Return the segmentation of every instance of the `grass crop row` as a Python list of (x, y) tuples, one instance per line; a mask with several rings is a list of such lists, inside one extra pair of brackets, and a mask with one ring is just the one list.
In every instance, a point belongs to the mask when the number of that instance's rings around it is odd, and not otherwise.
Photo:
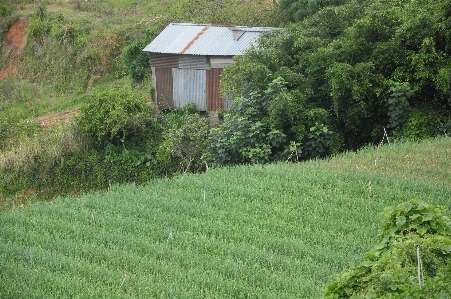
[[(312, 161), (304, 163), (246, 166), (209, 170), (206, 174), (187, 175), (168, 180), (153, 181), (144, 186), (115, 186), (108, 192), (88, 194), (82, 197), (57, 199), (51, 204), (36, 205), (0, 215), (0, 297), (29, 298), (49, 297), (106, 298), (300, 298), (319, 298), (323, 289), (332, 276), (361, 261), (362, 255), (373, 246), (381, 223), (379, 216), (385, 206), (392, 205), (411, 199), (423, 200), (436, 205), (450, 206), (449, 163), (441, 157), (449, 155), (450, 139), (443, 138), (419, 144), (385, 146), (377, 151), (381, 157), (402, 157), (393, 160), (382, 171), (374, 166), (374, 150), (366, 149), (357, 154), (351, 153), (326, 161)], [(419, 165), (426, 171), (414, 177), (410, 177), (408, 166), (396, 167), (411, 149), (419, 156), (428, 155), (435, 145), (438, 163)]]

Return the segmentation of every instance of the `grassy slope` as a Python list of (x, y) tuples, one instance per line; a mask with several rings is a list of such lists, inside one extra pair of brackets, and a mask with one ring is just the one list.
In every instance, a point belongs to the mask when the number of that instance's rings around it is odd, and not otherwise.
[[(267, 10), (272, 10), (274, 6), (264, 1), (249, 1), (246, 5), (231, 1), (226, 8), (222, 2), (218, 4), (217, 9), (202, 11), (203, 3), (198, 1), (198, 7), (192, 7), (193, 12), (189, 11), (186, 3), (180, 8), (180, 1), (166, 0), (37, 0), (33, 1), (16, 1), (16, 9), (6, 22), (1, 23), (0, 32), (6, 32), (7, 26), (19, 17), (31, 21), (40, 7), (46, 7), (47, 18), (52, 25), (52, 30), (45, 38), (42, 47), (38, 47), (35, 41), (29, 38), (21, 54), (11, 55), (5, 43), (0, 42), (0, 70), (13, 66), (16, 71), (13, 78), (7, 78), (4, 87), (9, 90), (8, 100), (12, 103), (2, 103), (0, 98), (0, 120), (8, 118), (12, 124), (53, 112), (81, 106), (86, 98), (82, 97), (98, 88), (97, 83), (102, 88), (122, 84), (131, 84), (127, 70), (120, 60), (122, 49), (128, 45), (146, 38), (146, 32), (159, 32), (170, 22), (195, 22), (206, 23), (222, 22), (215, 17), (220, 16), (225, 19), (224, 23), (232, 23), (238, 25), (251, 25), (250, 20), (262, 18), (256, 25), (272, 25), (264, 23), (274, 21), (264, 19)], [(65, 32), (65, 28), (89, 33), (77, 37), (71, 46), (69, 39), (62, 42), (58, 36)], [(151, 84), (149, 75), (137, 88), (148, 94)], [(89, 65), (89, 58), (91, 54), (97, 59), (95, 65)], [(84, 44), (80, 49), (77, 44)], [(77, 62), (74, 66), (71, 61)]]
[(373, 246), (380, 224), (379, 215), (385, 207), (414, 198), (450, 208), (451, 184), (451, 139), (447, 137), (415, 144), (409, 143), (384, 146), (377, 151), (369, 149), (343, 155), (327, 161), (313, 161), (304, 163), (213, 169), (204, 174), (182, 176), (172, 180), (151, 182), (142, 188), (131, 185), (114, 188), (106, 193), (89, 194), (82, 197), (58, 199), (51, 204), (36, 205), (0, 215), (0, 298), (72, 297), (90, 298), (318, 298), (330, 277), (359, 262), (363, 253)]
[[(53, 33), (47, 38), (42, 51), (38, 57), (25, 57), (25, 52), (35, 52), (35, 46), (29, 38), (22, 54), (17, 56), (7, 55), (8, 51), (6, 44), (0, 43), (2, 54), (0, 58), (0, 68), (5, 68), (12, 64), (16, 67), (16, 74), (11, 78), (5, 78), (9, 82), (5, 84), (10, 91), (12, 104), (0, 103), (0, 119), (11, 118), (13, 124), (52, 112), (59, 111), (81, 106), (84, 100), (83, 95), (91, 93), (91, 89), (79, 90), (80, 81), (86, 79), (78, 75), (79, 69), (70, 69), (70, 76), (63, 72), (57, 72), (61, 67), (57, 67), (49, 73), (41, 74), (36, 78), (29, 74), (42, 67), (41, 61), (53, 61), (53, 64), (67, 66), (69, 49), (60, 46)], [(133, 41), (142, 38), (142, 30), (161, 19), (168, 21), (176, 1), (170, 0), (151, 1), (143, 0), (109, 0), (105, 1), (95, 0), (89, 3), (82, 0), (49, 0), (45, 1), (30, 1), (17, 5), (13, 16), (9, 17), (12, 21), (16, 18), (24, 18), (30, 21), (36, 13), (39, 6), (45, 7), (53, 25), (53, 30), (57, 30), (57, 16), (63, 16), (62, 26), (73, 24), (78, 28), (89, 29), (88, 40), (89, 38), (88, 48), (96, 49), (103, 47), (109, 51), (108, 47), (116, 42), (110, 40), (118, 37), (123, 44), (118, 45), (122, 47), (128, 43), (123, 40), (129, 40)], [(101, 74), (98, 82), (104, 86), (122, 84), (130, 84), (129, 80), (115, 78), (109, 69), (101, 69), (96, 71)], [(72, 80), (74, 90), (60, 92), (55, 89), (61, 80)], [(117, 58), (109, 53), (100, 52), (105, 62), (104, 67), (113, 65)], [(144, 86), (137, 86), (148, 91), (150, 82), (146, 81)], [(30, 100), (35, 105), (33, 110), (30, 105)], [(50, 53), (49, 49), (55, 49), (56, 53)], [(94, 71), (91, 75), (97, 75)]]

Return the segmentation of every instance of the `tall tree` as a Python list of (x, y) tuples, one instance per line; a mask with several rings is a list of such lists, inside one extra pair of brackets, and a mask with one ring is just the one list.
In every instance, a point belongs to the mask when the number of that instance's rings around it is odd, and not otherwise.
[(278, 15), (281, 20), (285, 23), (292, 22), (298, 22), (303, 20), (309, 16), (311, 16), (324, 7), (328, 6), (345, 4), (348, 0), (280, 0), (278, 4)]

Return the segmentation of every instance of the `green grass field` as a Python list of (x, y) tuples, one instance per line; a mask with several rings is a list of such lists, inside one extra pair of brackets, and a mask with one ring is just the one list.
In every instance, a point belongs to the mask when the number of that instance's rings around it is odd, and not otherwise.
[(181, 176), (170, 180), (153, 181), (144, 186), (114, 186), (109, 192), (95, 193), (73, 198), (59, 198), (54, 201), (11, 210), (0, 215), (0, 298), (320, 298), (328, 281), (337, 274), (361, 261), (364, 253), (376, 243), (384, 207), (415, 199), (451, 208), (451, 138), (446, 137), (417, 143), (402, 143), (382, 146), (379, 150), (368, 148), (356, 153), (348, 153), (326, 161), (314, 161), (296, 164), (281, 164), (212, 169), (203, 174)]

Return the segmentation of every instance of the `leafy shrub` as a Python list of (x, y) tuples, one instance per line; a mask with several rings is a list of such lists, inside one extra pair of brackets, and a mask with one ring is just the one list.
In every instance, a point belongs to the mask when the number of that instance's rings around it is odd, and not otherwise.
[(148, 133), (137, 136), (123, 143), (117, 144), (108, 143), (103, 146), (95, 146), (95, 142), (80, 128), (75, 124), (71, 126), (52, 130), (45, 139), (37, 137), (30, 144), (22, 145), (22, 151), (8, 160), (3, 159), (0, 168), (0, 195), (7, 197), (20, 193), (25, 190), (36, 190), (39, 198), (49, 198), (60, 195), (73, 194), (79, 194), (93, 190), (105, 189), (111, 184), (117, 184), (133, 182), (139, 184), (159, 175), (160, 172), (155, 153), (159, 142), (159, 136), (152, 136)]
[(447, 113), (441, 113), (438, 111), (427, 109), (414, 109), (410, 114), (407, 120), (403, 130), (401, 136), (414, 140), (418, 140), (437, 136), (437, 135), (450, 132), (451, 126), (451, 116)]
[(82, 35), (87, 33), (86, 30), (79, 29), (79, 25), (75, 24), (67, 24), (62, 27), (56, 35), (56, 38), (64, 44), (67, 45), (74, 45), (78, 37)]
[(374, 65), (370, 62), (366, 62), (353, 65), (346, 63), (335, 63), (330, 66), (325, 74), (328, 79), (333, 110), (335, 112), (336, 128), (340, 128), (342, 134), (348, 147), (353, 148), (357, 148), (361, 142), (374, 142), (371, 137), (373, 127), (368, 125), (368, 123), (376, 123), (384, 119), (381, 115), (382, 107), (375, 109), (376, 105), (380, 105), (378, 102), (378, 97), (373, 87), (379, 85), (378, 79), (374, 74)]
[(388, 100), (389, 108), (388, 114), (389, 118), (389, 122), (387, 127), (393, 129), (400, 127), (405, 123), (411, 110), (408, 100), (414, 93), (410, 86), (408, 82), (401, 83), (397, 82), (394, 82), (393, 86), (390, 87), (391, 94)]
[(161, 116), (164, 130), (163, 135), (163, 141), (160, 147), (158, 155), (165, 165), (164, 173), (167, 173), (167, 167), (172, 168), (174, 173), (181, 171), (184, 172), (190, 171), (195, 172), (201, 171), (205, 169), (205, 162), (209, 146), (209, 122), (208, 118), (200, 115), (194, 105), (187, 105), (182, 109), (163, 112)]
[(27, 27), (27, 33), (29, 37), (33, 40), (37, 41), (38, 43), (42, 44), (45, 37), (50, 33), (52, 26), (47, 13), (47, 9), (44, 5), (40, 5), (36, 11), (35, 15), (29, 23)]
[(319, 157), (324, 157), (328, 154), (329, 150), (331, 136), (333, 133), (325, 124), (317, 123), (316, 125), (310, 128), (310, 132), (307, 135), (307, 141), (303, 148), (304, 152), (308, 154), (308, 156), (312, 158)]
[(107, 172), (103, 172), (104, 176), (109, 182), (117, 184), (121, 183), (132, 182), (140, 184), (155, 176), (158, 171), (158, 167), (157, 162), (154, 157), (155, 148), (147, 144), (131, 146), (121, 146), (110, 144), (108, 144), (103, 153), (104, 163), (104, 167), (109, 170)]
[(40, 19), (34, 19), (29, 22), (27, 29), (28, 31), (28, 36), (32, 39), (30, 40), (35, 40), (41, 43), (42, 43), (45, 37), (50, 33), (51, 29), (51, 25), (47, 21), (43, 21)]
[(130, 72), (132, 78), (135, 83), (140, 82), (144, 77), (150, 73), (150, 69), (149, 56), (147, 52), (143, 52), (142, 49), (146, 46), (146, 42), (140, 41), (127, 46), (123, 49), (122, 56), (124, 63), (128, 68)]
[(442, 94), (444, 98), (448, 98), (448, 103), (451, 104), (451, 66), (447, 66), (438, 70), (436, 85), (437, 90)]
[[(424, 298), (428, 297), (443, 298), (451, 296), (451, 282), (447, 278), (451, 273), (451, 222), (444, 207), (436, 207), (420, 201), (411, 200), (394, 208), (385, 208), (384, 215), (386, 221), (383, 225), (379, 243), (373, 249), (367, 253), (363, 262), (340, 275), (329, 285), (325, 293), (325, 298)], [(417, 246), (420, 246), (422, 266), (421, 272), (423, 279), (418, 282), (418, 271)]]
[(437, 234), (447, 236), (451, 236), (451, 223), (449, 217), (445, 215), (445, 207), (438, 207), (419, 201), (412, 200), (395, 207), (389, 207), (385, 209), (383, 215), (385, 220), (386, 220), (382, 227), (383, 241), (388, 245), (391, 240), (393, 239), (401, 238), (407, 234), (412, 233), (422, 237), (428, 234)]
[(277, 13), (278, 17), (282, 19), (285, 23), (292, 22), (298, 22), (303, 20), (309, 16), (315, 14), (317, 11), (326, 6), (331, 6), (344, 4), (348, 1), (344, 0), (328, 0), (324, 1), (312, 0), (281, 0), (278, 2)]
[[(327, 110), (307, 103), (305, 93), (298, 90), (288, 90), (299, 79), (285, 67), (281, 70), (286, 78), (278, 76), (267, 84), (260, 92), (254, 92), (235, 98), (229, 112), (225, 114), (224, 122), (211, 130), (212, 152), (212, 160), (217, 164), (224, 165), (246, 163), (265, 163), (278, 160), (285, 160), (293, 150), (293, 144), (296, 144), (296, 151), (301, 158), (315, 158), (327, 156), (337, 151), (340, 146), (341, 137), (336, 133), (332, 132), (330, 122), (330, 116)], [(248, 77), (252, 80), (246, 84), (256, 87), (260, 84), (258, 77)], [(230, 76), (229, 72), (226, 77)]]
[(81, 110), (81, 115), (77, 121), (80, 127), (84, 129), (89, 135), (102, 145), (109, 143), (118, 144), (122, 143), (135, 137), (144, 136), (154, 137), (159, 131), (154, 111), (150, 104), (144, 100), (136, 96), (131, 88), (127, 87), (122, 87), (109, 90), (96, 91), (87, 104)]
[(211, 158), (213, 163), (221, 165), (226, 165), (246, 163), (265, 163), (271, 161), (274, 157), (273, 150), (283, 145), (286, 135), (279, 130), (270, 126), (263, 118), (268, 114), (267, 109), (268, 103), (266, 98), (256, 94), (252, 94), (247, 98), (242, 97), (236, 99), (230, 108), (230, 112), (225, 114), (224, 118), (224, 122), (217, 127), (211, 129), (210, 133), (211, 147)]

